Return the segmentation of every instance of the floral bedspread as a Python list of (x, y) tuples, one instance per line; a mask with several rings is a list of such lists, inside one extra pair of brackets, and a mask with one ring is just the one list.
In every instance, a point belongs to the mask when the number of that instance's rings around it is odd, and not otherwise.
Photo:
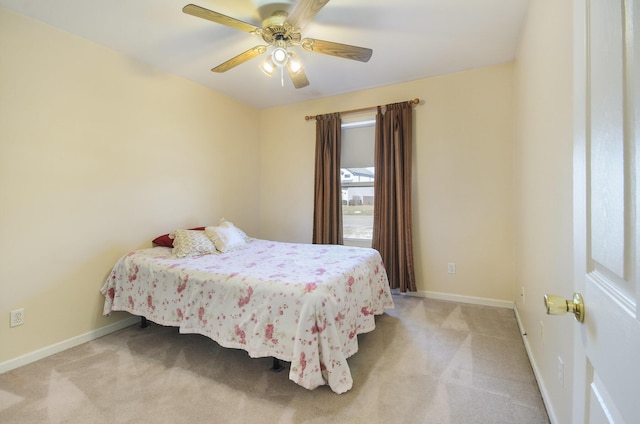
[(252, 357), (271, 356), (291, 363), (289, 379), (310, 390), (327, 383), (336, 394), (348, 391), (354, 383), (346, 359), (358, 351), (357, 335), (375, 330), (374, 316), (394, 307), (385, 270), (379, 253), (372, 249), (330, 245), (295, 244), (253, 239), (244, 250), (181, 259), (171, 256), (171, 248), (157, 247), (130, 252), (117, 261), (100, 292), (105, 296), (104, 315), (114, 311), (124, 311), (143, 316), (158, 324), (179, 327), (181, 333), (196, 333), (209, 337), (224, 347), (244, 349)]

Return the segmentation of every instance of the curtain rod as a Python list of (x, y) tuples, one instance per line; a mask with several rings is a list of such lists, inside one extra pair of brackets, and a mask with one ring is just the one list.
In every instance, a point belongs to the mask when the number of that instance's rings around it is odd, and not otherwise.
[[(338, 113), (343, 114), (347, 114), (361, 112), (378, 109), (376, 108), (380, 106), (372, 106), (370, 107), (361, 108), (343, 111), (338, 112)], [(417, 98), (416, 98), (411, 100), (407, 101), (407, 103), (414, 104), (419, 104), (421, 99)], [(316, 117), (320, 115), (316, 115), (312, 116), (305, 116), (305, 120), (311, 120), (316, 119)]]

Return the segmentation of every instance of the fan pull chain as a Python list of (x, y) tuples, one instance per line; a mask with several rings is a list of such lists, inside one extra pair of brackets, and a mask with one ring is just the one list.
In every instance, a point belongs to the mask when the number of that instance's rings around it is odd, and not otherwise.
[(280, 66), (281, 74), (281, 87), (284, 87), (284, 71), (283, 66)]

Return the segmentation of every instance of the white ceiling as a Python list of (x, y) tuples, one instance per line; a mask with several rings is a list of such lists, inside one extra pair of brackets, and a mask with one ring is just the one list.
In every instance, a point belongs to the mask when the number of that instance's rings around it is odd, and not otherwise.
[(295, 49), (305, 66), (310, 86), (295, 90), (286, 75), (283, 88), (279, 77), (268, 78), (258, 68), (262, 58), (255, 58), (222, 74), (210, 72), (211, 68), (252, 47), (264, 43), (261, 37), (182, 13), (182, 6), (191, 3), (261, 27), (256, 5), (258, 0), (0, 0), (0, 6), (35, 19), (110, 48), (148, 64), (215, 90), (260, 109), (476, 68), (511, 61), (514, 57), (529, 0), (330, 0), (302, 31), (303, 38), (307, 37), (371, 48), (374, 54), (369, 62), (365, 63)]

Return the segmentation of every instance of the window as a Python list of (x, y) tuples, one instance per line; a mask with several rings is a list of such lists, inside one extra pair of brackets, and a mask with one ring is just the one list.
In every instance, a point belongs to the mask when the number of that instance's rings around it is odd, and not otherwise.
[(343, 225), (343, 237), (345, 245), (371, 247), (373, 228), (374, 188), (375, 171), (374, 164), (375, 122), (371, 116), (347, 122), (343, 121), (342, 128), (341, 173)]

